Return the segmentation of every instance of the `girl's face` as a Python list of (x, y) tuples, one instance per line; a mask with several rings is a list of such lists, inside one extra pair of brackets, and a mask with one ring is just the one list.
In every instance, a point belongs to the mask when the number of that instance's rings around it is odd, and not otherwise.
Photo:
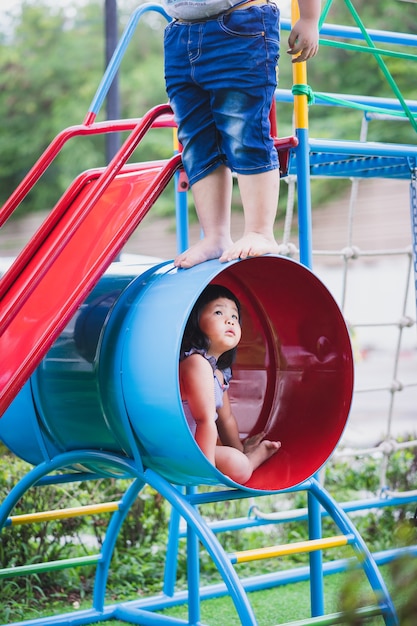
[(210, 302), (202, 309), (199, 320), (199, 325), (201, 330), (208, 338), (210, 343), (208, 351), (209, 356), (213, 356), (217, 358), (223, 353), (236, 347), (240, 341), (241, 335), (241, 329), (238, 310), (234, 301), (224, 297), (220, 297)]

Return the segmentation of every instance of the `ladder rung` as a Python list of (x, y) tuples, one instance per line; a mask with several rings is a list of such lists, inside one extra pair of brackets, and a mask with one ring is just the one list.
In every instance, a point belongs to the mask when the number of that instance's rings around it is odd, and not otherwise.
[(92, 555), (61, 560), (42, 563), (0, 569), (0, 579), (3, 578), (13, 577), (64, 569), (72, 567), (77, 567), (87, 565), (93, 565), (99, 562), (102, 558), (101, 554), (96, 555)]
[(350, 534), (348, 535), (342, 535), (299, 542), (295, 542), (274, 546), (237, 552), (231, 555), (230, 559), (233, 564), (270, 558), (299, 553), (316, 551), (329, 548), (344, 546), (350, 543), (354, 540), (354, 536)]

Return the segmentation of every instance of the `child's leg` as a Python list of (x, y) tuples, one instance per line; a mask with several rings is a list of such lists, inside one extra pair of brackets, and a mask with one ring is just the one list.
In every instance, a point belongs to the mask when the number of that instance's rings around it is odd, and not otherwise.
[(215, 460), (217, 469), (232, 480), (240, 484), (243, 484), (247, 482), (251, 476), (253, 471), (251, 462), (245, 454), (235, 448), (227, 446), (216, 446)]
[(278, 253), (279, 247), (275, 239), (273, 230), (278, 204), (280, 179), (278, 168), (264, 173), (249, 175), (238, 175), (238, 182), (241, 195), (245, 218), (245, 228), (243, 236), (222, 253), (219, 261), (224, 262), (239, 258), (244, 258), (271, 253)]
[(254, 470), (276, 453), (281, 446), (281, 442), (275, 442), (267, 440), (263, 440), (260, 444), (248, 453), (244, 453), (234, 448), (227, 446), (216, 446), (215, 459), (217, 468), (224, 474), (240, 484), (245, 484), (250, 478)]
[(224, 251), (232, 246), (230, 231), (230, 223), (232, 180), (231, 171), (226, 167), (221, 165), (205, 177), (196, 182), (192, 187), (193, 195), (197, 213), (204, 237), (187, 250), (176, 257), (174, 263), (177, 267), (188, 268), (208, 260), (220, 257)]

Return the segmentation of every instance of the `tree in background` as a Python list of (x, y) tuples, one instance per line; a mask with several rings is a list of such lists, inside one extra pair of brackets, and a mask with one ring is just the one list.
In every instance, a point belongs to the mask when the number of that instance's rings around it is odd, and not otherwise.
[[(0, 204), (6, 200), (54, 137), (66, 127), (82, 123), (104, 72), (104, 3), (93, 0), (79, 8), (76, 14), (69, 18), (64, 9), (45, 3), (23, 3), (20, 11), (11, 22), (11, 31), (3, 34), (0, 40), (0, 117), (2, 121), (0, 132)], [(123, 60), (121, 72), (121, 91), (122, 113), (123, 117), (139, 117), (153, 105), (166, 101), (163, 79), (162, 39), (163, 21), (152, 17), (139, 26), (130, 47)], [(44, 175), (44, 184), (36, 185), (25, 203), (24, 211), (50, 209), (77, 174), (84, 169), (104, 165), (104, 138), (100, 136), (71, 140)], [(149, 141), (149, 158), (161, 157), (161, 148)], [(125, 9), (120, 14), (121, 29), (131, 12), (124, 2)]]
[[(104, 72), (105, 45), (104, 38), (104, 0), (87, 0), (71, 13), (49, 1), (35, 2), (24, 0), (8, 25), (0, 24), (0, 197), (0, 204), (7, 199), (53, 138), (63, 129), (71, 125), (82, 123)], [(140, 117), (153, 106), (167, 100), (164, 86), (162, 41), (165, 19), (155, 13), (148, 13), (141, 20), (122, 61), (119, 78), (122, 117)], [(394, 97), (372, 55), (322, 46), (319, 55), (308, 64), (308, 81), (315, 92), (363, 94), (366, 85), (367, 95)], [(71, 141), (44, 175), (43, 183), (35, 187), (21, 208), (25, 211), (50, 209), (79, 171), (105, 164), (104, 137), (82, 137)], [(397, 0), (381, 0), (377, 4), (364, 0), (354, 0), (354, 5), (364, 25), (368, 28), (417, 33), (417, 7)], [(358, 139), (362, 114), (335, 107), (311, 107), (311, 135), (339, 139)], [(386, 62), (404, 96), (410, 99), (417, 98), (417, 84), (412, 78), (415, 63), (389, 58)], [(372, 140), (410, 143), (416, 139), (409, 124), (385, 123), (372, 126)], [(169, 131), (159, 131), (146, 137), (140, 152), (147, 159), (164, 158), (173, 152)], [(325, 21), (337, 24), (356, 25), (343, 0), (334, 0)], [(292, 84), (291, 63), (284, 51), (287, 33), (282, 33), (283, 47), (280, 64), (280, 88), (290, 89)], [(280, 135), (291, 134), (292, 106), (279, 105), (278, 116)], [(131, 0), (118, 0), (120, 30), (124, 28), (128, 19), (138, 3)], [(404, 7), (408, 8), (406, 20)]]

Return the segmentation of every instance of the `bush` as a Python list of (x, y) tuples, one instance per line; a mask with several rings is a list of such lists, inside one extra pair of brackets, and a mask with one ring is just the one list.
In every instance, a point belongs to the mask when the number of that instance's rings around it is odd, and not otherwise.
[[(160, 580), (162, 576), (167, 534), (169, 507), (159, 494), (146, 486), (135, 500), (118, 536), (109, 579), (110, 588), (114, 585), (113, 596), (124, 597), (133, 592), (148, 590), (155, 587), (155, 579)], [(9, 526), (3, 529), (0, 545), (0, 561), (3, 567), (14, 567), (96, 554), (103, 544), (111, 512), (84, 517), (74, 517), (62, 520)], [(52, 601), (71, 598), (77, 602), (92, 593), (94, 566), (85, 566), (81, 568), (64, 569), (21, 577), (0, 579), (0, 594), (2, 601), (0, 621), (19, 618), (21, 608), (39, 608)], [(49, 485), (29, 489), (10, 514), (15, 516), (42, 511), (48, 511), (103, 502), (117, 502), (129, 486), (131, 480), (104, 479)], [(4, 449), (0, 464), (0, 501), (4, 500), (16, 481), (28, 471), (28, 465)]]

